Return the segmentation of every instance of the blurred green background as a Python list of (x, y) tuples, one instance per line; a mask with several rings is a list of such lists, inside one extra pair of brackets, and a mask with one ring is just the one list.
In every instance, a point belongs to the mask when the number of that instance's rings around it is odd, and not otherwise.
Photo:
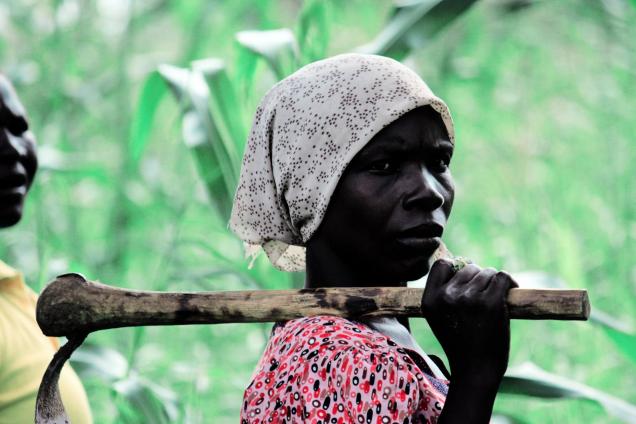
[[(171, 290), (277, 289), (299, 287), (302, 276), (275, 272), (261, 256), (249, 270), (240, 244), (226, 228), (227, 210), (247, 130), (258, 100), (277, 80), (310, 60), (357, 49), (389, 55), (410, 65), (452, 109), (457, 129), (457, 147), (451, 168), (458, 186), (455, 207), (444, 239), (452, 251), (485, 266), (502, 268), (517, 276), (522, 286), (587, 288), (595, 314), (590, 322), (513, 322), (510, 370), (495, 407), (500, 423), (587, 423), (636, 422), (636, 267), (634, 263), (636, 230), (634, 179), (636, 172), (636, 2), (632, 0), (480, 0), (401, 0), (170, 1), (166, 0), (0, 0), (0, 69), (16, 84), (38, 140), (41, 165), (21, 224), (0, 234), (0, 258), (24, 271), (30, 285), (38, 291), (55, 275), (72, 270), (115, 285), (140, 289)], [(97, 423), (136, 422), (237, 423), (243, 390), (262, 351), (270, 324), (122, 329), (93, 334), (74, 358), (87, 390)], [(443, 354), (422, 320), (412, 320), (415, 334), (426, 351)], [(284, 28), (291, 31), (241, 33)], [(224, 61), (195, 62), (212, 56)]]

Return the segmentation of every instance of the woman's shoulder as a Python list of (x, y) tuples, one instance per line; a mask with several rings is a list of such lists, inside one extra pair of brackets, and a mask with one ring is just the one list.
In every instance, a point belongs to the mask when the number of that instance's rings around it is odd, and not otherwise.
[(349, 320), (341, 317), (321, 315), (321, 316), (306, 317), (279, 324), (273, 329), (270, 345), (278, 346), (287, 345), (293, 346), (297, 349), (302, 346), (306, 348), (317, 348), (323, 351), (329, 351), (333, 352), (345, 350), (358, 353), (369, 352), (379, 349), (397, 347), (395, 343), (384, 335), (359, 322)]
[(397, 372), (411, 373), (416, 380), (423, 379), (425, 373), (409, 354), (408, 350), (397, 344), (390, 338), (362, 323), (335, 316), (315, 316), (297, 319), (278, 324), (274, 328), (270, 339), (257, 369), (270, 372), (275, 370), (291, 372), (295, 369), (311, 367), (325, 370), (345, 368), (349, 365), (364, 368), (393, 369)]
[(267, 348), (245, 393), (242, 414), (242, 422), (255, 422), (255, 418), (263, 419), (281, 417), (310, 420), (314, 418), (324, 420), (328, 417), (355, 422), (372, 418), (403, 422), (405, 418), (419, 414), (426, 417), (433, 417), (438, 415), (445, 396), (436, 390), (401, 347), (396, 345), (391, 339), (361, 323), (333, 316), (316, 316), (289, 321), (276, 326)]

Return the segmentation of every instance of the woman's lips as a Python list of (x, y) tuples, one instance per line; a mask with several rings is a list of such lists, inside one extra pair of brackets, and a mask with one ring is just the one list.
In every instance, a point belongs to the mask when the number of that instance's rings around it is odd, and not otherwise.
[(22, 172), (18, 172), (17, 171), (5, 173), (0, 172), (0, 198), (3, 203), (7, 203), (12, 201), (20, 201), (26, 195), (27, 189), (27, 181), (26, 174)]
[(430, 237), (408, 236), (403, 236), (396, 239), (397, 244), (403, 247), (411, 250), (415, 250), (428, 252), (432, 252), (440, 246), (441, 240), (439, 237)]
[(24, 196), (26, 193), (27, 189), (25, 184), (23, 184), (18, 186), (12, 187), (0, 187), (0, 197), (19, 196)]
[(0, 163), (0, 193), (7, 192), (12, 192), (17, 189), (22, 188), (26, 189), (27, 183), (27, 175), (25, 170), (21, 163), (16, 163), (14, 166), (10, 167)]

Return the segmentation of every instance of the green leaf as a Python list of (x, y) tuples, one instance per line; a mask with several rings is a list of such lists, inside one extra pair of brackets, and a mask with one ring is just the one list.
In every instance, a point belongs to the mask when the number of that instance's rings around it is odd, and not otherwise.
[(192, 66), (195, 72), (201, 72), (208, 86), (210, 99), (210, 110), (212, 117), (218, 128), (224, 144), (237, 175), (240, 173), (241, 155), (246, 140), (247, 126), (243, 117), (235, 88), (228, 76), (225, 64), (222, 60), (212, 58), (193, 62)]
[(207, 2), (206, 0), (191, 0), (185, 1), (168, 2), (172, 13), (183, 29), (190, 29), (194, 27), (197, 20), (200, 16)]
[(184, 142), (192, 151), (198, 167), (199, 172), (206, 186), (209, 196), (222, 219), (227, 220), (230, 214), (234, 192), (237, 184), (240, 166), (237, 159), (236, 148), (228, 150), (219, 131), (219, 127), (212, 118), (209, 105), (210, 96), (208, 87), (201, 72), (176, 67), (169, 65), (162, 65), (158, 68), (160, 74), (168, 84), (183, 110), (182, 131)]
[[(520, 287), (525, 288), (535, 288), (540, 289), (544, 288), (555, 289), (567, 289), (568, 285), (560, 278), (541, 271), (524, 271), (526, 272), (514, 273), (513, 277)], [(613, 317), (607, 313), (592, 307), (590, 315), (590, 321), (603, 327), (627, 334), (632, 334), (634, 330), (632, 326), (627, 322), (618, 319)]]
[(414, 49), (421, 48), (442, 30), (465, 12), (477, 0), (417, 0), (413, 1), (402, 2), (397, 6), (393, 15), (385, 27), (372, 42), (359, 48), (361, 52), (388, 56), (398, 60), (404, 59)]
[(623, 332), (609, 326), (602, 327), (606, 334), (610, 339), (619, 349), (621, 353), (635, 364), (636, 364), (636, 335)]
[(175, 421), (178, 417), (178, 398), (173, 391), (157, 385), (149, 380), (139, 377), (135, 371), (129, 369), (129, 363), (121, 353), (113, 349), (93, 344), (84, 344), (71, 356), (71, 364), (82, 378), (95, 377), (107, 384), (119, 395), (119, 402), (124, 402), (119, 408), (122, 422), (137, 422), (170, 423)]
[(492, 417), (489, 424), (525, 424), (526, 422), (519, 419), (519, 418), (512, 416), (508, 414), (497, 413), (492, 416)]
[(536, 3), (536, 0), (503, 0), (495, 6), (505, 15), (509, 15), (521, 12), (532, 6)]
[(166, 89), (161, 77), (158, 72), (154, 71), (148, 75), (143, 84), (139, 98), (136, 112), (133, 118), (129, 140), (129, 152), (130, 158), (135, 164), (139, 161), (147, 144), (153, 125), (155, 113), (162, 99)]
[(187, 110), (193, 107), (191, 98), (190, 97), (190, 87), (192, 78), (190, 69), (188, 69), (165, 64), (158, 67), (158, 73), (168, 85), (183, 110)]
[(258, 62), (259, 56), (255, 54), (250, 50), (242, 47), (238, 48), (235, 76), (235, 80), (242, 97), (245, 98), (249, 95), (254, 84), (254, 79)]
[(236, 33), (236, 40), (241, 47), (264, 59), (273, 72), (277, 79), (281, 80), (290, 74), (298, 67), (299, 57), (297, 42), (294, 35), (291, 30), (285, 28), (276, 30), (258, 31), (253, 30), (247, 31), (243, 31)]
[(306, 0), (300, 13), (298, 28), (298, 43), (304, 64), (324, 58), (326, 55), (330, 37), (328, 13), (329, 0)]
[(597, 403), (605, 409), (608, 414), (629, 423), (636, 422), (636, 406), (606, 393), (569, 379), (546, 372), (534, 364), (526, 363), (516, 368), (508, 371), (501, 382), (500, 393), (516, 394), (551, 399), (580, 399)]
[(204, 183), (209, 196), (222, 219), (227, 220), (230, 214), (232, 202), (233, 190), (229, 189), (226, 177), (229, 177), (231, 171), (224, 170), (220, 163), (214, 144), (220, 141), (220, 136), (214, 137), (216, 141), (211, 141), (205, 124), (199, 113), (193, 109), (188, 111), (184, 112), (182, 119), (182, 136), (185, 144), (191, 151), (196, 162), (199, 175)]
[[(592, 308), (589, 319), (593, 324), (600, 326), (605, 333), (624, 356), (636, 364), (636, 335), (633, 326), (628, 322), (614, 317), (607, 313), (592, 306)], [(568, 287), (566, 283), (561, 279), (555, 276), (539, 271), (528, 271), (526, 272), (516, 273), (512, 276), (521, 288), (556, 288), (563, 289)]]
[(89, 343), (84, 343), (73, 354), (70, 361), (76, 372), (83, 378), (94, 376), (106, 382), (112, 383), (125, 377), (128, 373), (129, 365), (125, 357), (120, 353), (113, 349)]
[(173, 391), (157, 385), (147, 380), (133, 374), (128, 378), (117, 382), (113, 385), (113, 389), (133, 408), (124, 409), (122, 420), (130, 422), (164, 423), (168, 424), (177, 421), (179, 414), (179, 404), (177, 396)]

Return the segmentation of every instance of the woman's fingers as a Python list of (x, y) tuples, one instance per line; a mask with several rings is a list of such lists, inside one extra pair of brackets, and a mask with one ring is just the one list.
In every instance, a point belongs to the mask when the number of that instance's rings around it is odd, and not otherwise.
[(452, 262), (446, 259), (438, 259), (433, 265), (430, 270), (421, 303), (421, 311), (423, 316), (430, 316), (435, 314), (435, 310), (441, 306), (441, 302), (439, 302), (440, 294), (442, 291), (445, 284), (452, 278), (455, 273)]
[(514, 281), (510, 275), (502, 271), (498, 271), (492, 278), (491, 284), (486, 288), (485, 292), (487, 295), (496, 293), (497, 292), (507, 293), (509, 289), (513, 288), (518, 287), (518, 284)]
[(466, 294), (469, 295), (478, 294), (476, 293), (482, 292), (488, 288), (497, 272), (494, 268), (490, 268), (483, 269), (468, 282), (466, 288)]
[(494, 274), (485, 290), (481, 293), (484, 295), (486, 304), (489, 310), (494, 311), (499, 311), (507, 309), (505, 304), (508, 291), (512, 288), (518, 287), (517, 283), (511, 278), (509, 274), (500, 271)]
[(453, 263), (449, 260), (445, 259), (439, 259), (432, 266), (427, 279), (426, 289), (430, 291), (435, 291), (448, 282), (450, 278), (454, 275)]
[(444, 288), (444, 293), (449, 300), (458, 296), (466, 291), (466, 285), (481, 272), (481, 268), (474, 264), (467, 264), (453, 275)]
[(509, 275), (491, 268), (482, 269), (475, 264), (468, 264), (458, 271), (453, 273), (451, 262), (435, 263), (431, 271), (422, 303), (424, 315), (447, 355), (453, 375), (456, 379), (471, 378), (476, 375), (501, 378), (507, 366), (509, 345), (509, 323), (506, 311), (505, 299), (507, 291), (516, 284)]

